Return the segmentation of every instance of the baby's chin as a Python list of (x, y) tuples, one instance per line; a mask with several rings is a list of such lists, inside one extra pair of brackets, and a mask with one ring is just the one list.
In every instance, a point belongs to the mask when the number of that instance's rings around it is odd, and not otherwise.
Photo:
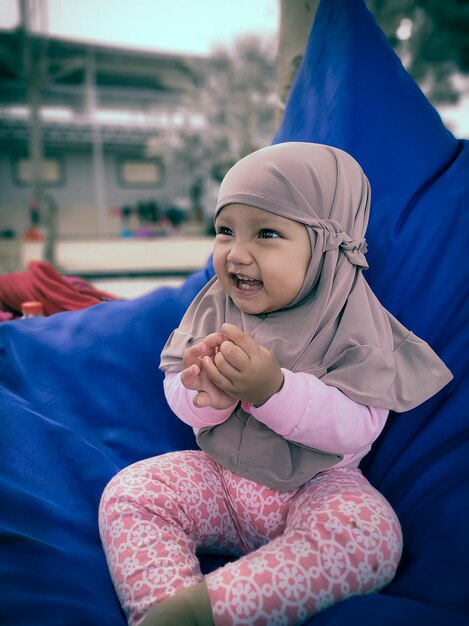
[(274, 311), (276, 309), (270, 309), (264, 305), (258, 303), (250, 302), (246, 303), (245, 301), (241, 301), (237, 298), (232, 296), (230, 297), (238, 309), (242, 312), (246, 314), (255, 315), (266, 315), (266, 314)]

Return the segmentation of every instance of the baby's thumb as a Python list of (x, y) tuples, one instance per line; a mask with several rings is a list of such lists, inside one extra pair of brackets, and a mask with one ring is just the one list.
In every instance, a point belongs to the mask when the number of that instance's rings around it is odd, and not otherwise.
[(203, 391), (199, 391), (193, 400), (193, 404), (198, 408), (202, 408), (206, 407), (210, 405), (211, 399), (210, 395), (207, 392)]
[(181, 372), (181, 382), (186, 388), (193, 389), (195, 380), (200, 374), (200, 368), (196, 364), (192, 364)]

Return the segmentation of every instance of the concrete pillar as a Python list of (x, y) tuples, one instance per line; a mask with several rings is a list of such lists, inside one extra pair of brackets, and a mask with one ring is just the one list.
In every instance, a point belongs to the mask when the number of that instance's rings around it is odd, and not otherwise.
[(100, 236), (105, 237), (108, 233), (107, 197), (106, 188), (105, 169), (101, 128), (95, 114), (98, 108), (97, 101), (96, 78), (96, 68), (95, 51), (90, 48), (86, 58), (86, 106), (88, 119), (92, 130), (92, 148), (95, 198), (95, 202), (98, 215), (98, 227)]

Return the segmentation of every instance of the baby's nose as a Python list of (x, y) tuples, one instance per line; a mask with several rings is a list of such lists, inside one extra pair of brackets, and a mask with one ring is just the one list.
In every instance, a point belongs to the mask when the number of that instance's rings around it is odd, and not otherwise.
[(252, 257), (247, 243), (236, 241), (232, 245), (227, 257), (230, 262), (243, 264), (247, 264), (252, 261)]

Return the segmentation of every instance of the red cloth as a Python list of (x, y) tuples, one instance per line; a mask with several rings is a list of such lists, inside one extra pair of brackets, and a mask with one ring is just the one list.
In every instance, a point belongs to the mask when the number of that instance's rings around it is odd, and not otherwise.
[(97, 289), (88, 283), (80, 279), (63, 277), (54, 267), (43, 261), (30, 261), (27, 271), (0, 275), (0, 302), (13, 311), (21, 311), (21, 304), (26, 301), (36, 300), (43, 303), (45, 314), (50, 315), (63, 311), (84, 309), (104, 301), (119, 299), (115, 296)]

